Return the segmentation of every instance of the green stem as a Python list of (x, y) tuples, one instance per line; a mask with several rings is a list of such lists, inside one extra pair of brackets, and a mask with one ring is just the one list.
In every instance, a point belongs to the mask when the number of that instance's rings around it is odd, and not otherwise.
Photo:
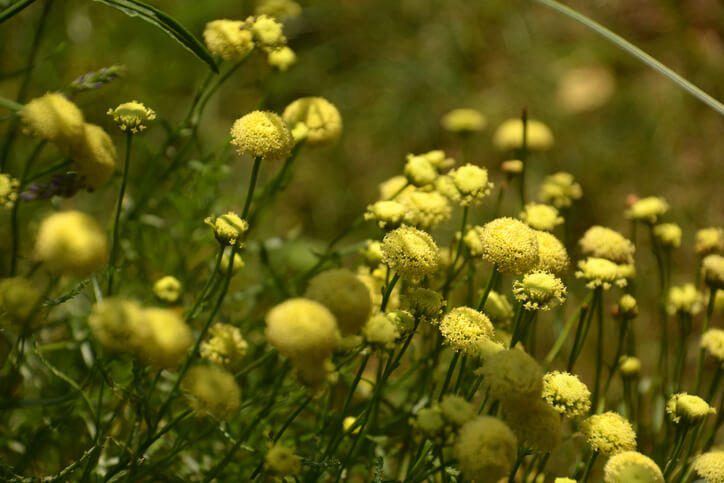
[(629, 319), (624, 316), (621, 321), (615, 355), (610, 368), (608, 376), (602, 390), (601, 398), (598, 404), (598, 409), (596, 412), (602, 412), (605, 408), (605, 402), (610, 385), (615, 375), (620, 363), (619, 361), (623, 353), (623, 347), (629, 323)]
[[(711, 287), (710, 292), (705, 319), (702, 329), (702, 334), (707, 331), (712, 317), (717, 290), (717, 287)], [(694, 394), (698, 394), (701, 388), (704, 352), (704, 348), (700, 347), (697, 360), (695, 387)]]
[(440, 402), (445, 394), (445, 393), (450, 382), (459, 358), (460, 358), (460, 352), (455, 352), (451, 361), (448, 368), (438, 399)]
[(130, 156), (132, 144), (132, 133), (128, 132), (126, 136), (124, 169), (122, 177), (122, 181), (117, 204), (114, 221), (112, 245), (109, 263), (109, 275), (107, 287), (107, 295), (111, 296), (113, 292), (113, 284), (116, 267), (116, 261), (119, 241), (120, 229), (120, 217), (122, 208), (122, 204), (127, 184), (130, 162)]
[(4, 97), (0, 96), (0, 106), (4, 107), (12, 111), (16, 112), (22, 110), (24, 107), (24, 105), (11, 100)]
[(529, 452), (519, 445), (516, 459), (511, 469), (508, 479), (508, 483), (514, 483), (516, 474), (525, 457), (526, 457)]
[(598, 287), (594, 289), (591, 304), (586, 311), (585, 316), (582, 320), (582, 323), (578, 326), (574, 342), (569, 359), (567, 371), (572, 373), (574, 365), (582, 350), (589, 330), (592, 317), (595, 310), (600, 301), (602, 287)]
[(591, 401), (592, 400), (595, 405), (598, 400), (599, 393), (601, 385), (601, 377), (603, 365), (604, 340), (603, 321), (603, 305), (602, 296), (600, 293), (596, 309), (597, 329), (597, 340), (596, 363), (594, 388)]
[(385, 312), (387, 305), (393, 289), (400, 277), (401, 276), (396, 272), (390, 282), (386, 286), (383, 295), (383, 299), (382, 299), (380, 311), (383, 313)]
[(497, 265), (493, 265), (491, 273), (488, 280), (484, 291), (477, 305), (476, 310), (481, 311), (484, 309), (485, 304), (492, 289), (498, 277), (499, 277), (499, 273), (497, 269)]
[(593, 296), (593, 292), (589, 292), (582, 304), (574, 314), (570, 317), (561, 333), (548, 354), (545, 359), (545, 366), (546, 368), (552, 363), (564, 344), (574, 324), (578, 321), (580, 326), (583, 322), (582, 318), (585, 317), (586, 311), (585, 307), (590, 304)]
[(680, 335), (679, 340), (679, 346), (677, 354), (677, 358), (675, 363), (673, 379), (675, 393), (681, 392), (680, 391), (684, 367), (687, 355), (687, 341), (691, 326), (691, 315), (684, 312), (679, 312)]
[(521, 209), (524, 209), (526, 202), (526, 187), (525, 182), (526, 164), (528, 151), (527, 146), (528, 129), (527, 120), (527, 109), (523, 108), (521, 113), (522, 131), (522, 140), (520, 152), (520, 159), (522, 162), (522, 169), (519, 178), (519, 192), (521, 205)]
[(246, 219), (250, 208), (258, 176), (259, 170), (261, 163), (261, 157), (256, 157), (253, 163), (249, 186), (243, 210), (241, 216), (242, 219)]
[[(676, 441), (675, 446), (670, 456), (667, 460), (664, 469), (663, 474), (665, 479), (667, 478), (676, 465), (676, 463), (681, 452), (689, 427), (687, 426), (677, 426), (676, 437)], [(684, 423), (680, 423), (683, 425)]]
[(587, 483), (589, 477), (595, 461), (598, 455), (598, 451), (592, 451), (586, 464), (583, 475), (579, 483)]

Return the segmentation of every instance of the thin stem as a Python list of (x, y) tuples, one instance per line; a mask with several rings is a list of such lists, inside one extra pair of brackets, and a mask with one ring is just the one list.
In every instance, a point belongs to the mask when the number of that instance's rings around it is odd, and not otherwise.
[(526, 200), (526, 192), (525, 177), (527, 156), (528, 152), (527, 145), (528, 130), (527, 119), (527, 109), (523, 108), (521, 113), (522, 131), (522, 140), (520, 152), (520, 159), (522, 162), (522, 169), (519, 178), (519, 192), (521, 205), (521, 209), (525, 208)]
[(253, 163), (249, 186), (243, 210), (241, 216), (242, 219), (246, 219), (247, 217), (253, 196), (260, 166), (261, 164), (261, 157), (256, 157)]
[(601, 287), (597, 287), (593, 292), (593, 298), (589, 307), (586, 311), (585, 316), (582, 320), (577, 329), (573, 347), (572, 348), (567, 369), (568, 372), (573, 372), (573, 368), (578, 357), (583, 349), (593, 314), (597, 306), (600, 302), (601, 294)]
[[(717, 287), (711, 287), (710, 292), (705, 319), (702, 329), (702, 333), (705, 333), (708, 329), (712, 317), (717, 290)], [(695, 386), (694, 394), (698, 394), (701, 388), (704, 352), (704, 348), (700, 347), (697, 362)]]
[(16, 112), (22, 110), (25, 106), (21, 104), (13, 101), (4, 97), (0, 96), (0, 106), (4, 107), (12, 111)]
[(663, 471), (664, 478), (668, 478), (669, 475), (676, 465), (676, 463), (681, 452), (689, 427), (687, 426), (677, 426), (676, 437), (676, 441), (675, 446), (669, 458), (668, 458)]
[(497, 269), (497, 265), (493, 265), (491, 273), (487, 282), (486, 287), (477, 305), (477, 310), (482, 311), (484, 307), (490, 293), (499, 276), (499, 273)]
[(602, 412), (605, 408), (605, 400), (611, 383), (620, 364), (620, 359), (623, 353), (623, 347), (629, 323), (629, 319), (624, 316), (621, 321), (615, 355), (611, 365), (607, 379), (603, 387), (603, 389), (599, 403), (597, 412)]
[(586, 464), (582, 478), (579, 483), (587, 483), (589, 477), (595, 461), (598, 455), (598, 451), (592, 451)]
[(529, 452), (519, 445), (516, 459), (511, 469), (508, 479), (508, 483), (514, 483), (516, 474), (525, 457)]
[(109, 263), (109, 275), (107, 287), (107, 295), (111, 296), (113, 292), (113, 286), (114, 276), (116, 269), (116, 262), (120, 230), (120, 217), (122, 208), (122, 204), (126, 188), (130, 163), (130, 157), (133, 133), (129, 132), (126, 135), (124, 170), (122, 177), (122, 181), (118, 199), (114, 221), (112, 245)]
[(601, 383), (601, 377), (603, 365), (604, 340), (603, 321), (603, 306), (602, 295), (600, 295), (596, 309), (597, 329), (597, 343), (596, 364), (594, 388), (592, 398), (593, 403), (597, 404)]
[(582, 320), (586, 313), (586, 306), (589, 305), (593, 296), (593, 292), (589, 292), (582, 304), (574, 314), (570, 318), (565, 325), (563, 330), (554, 344), (551, 350), (545, 358), (545, 367), (547, 368), (554, 360), (557, 355), (560, 351), (577, 319), (580, 327)]
[(459, 358), (460, 358), (460, 352), (455, 352), (451, 361), (448, 368), (438, 399), (440, 402), (445, 394), (445, 393), (450, 382)]
[(396, 272), (390, 282), (386, 286), (383, 295), (383, 299), (382, 299), (380, 311), (383, 313), (385, 312), (387, 305), (393, 289), (400, 277), (401, 276)]

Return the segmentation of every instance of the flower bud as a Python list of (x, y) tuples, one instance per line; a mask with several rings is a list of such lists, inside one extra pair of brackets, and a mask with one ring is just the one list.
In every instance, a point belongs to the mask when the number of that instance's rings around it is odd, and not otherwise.
[(306, 143), (312, 145), (323, 145), (332, 143), (340, 137), (342, 130), (342, 118), (336, 106), (323, 97), (304, 97), (296, 100), (289, 104), (285, 109), (282, 117), (290, 126), (294, 126), (300, 123), (304, 124), (308, 130), (306, 138)]

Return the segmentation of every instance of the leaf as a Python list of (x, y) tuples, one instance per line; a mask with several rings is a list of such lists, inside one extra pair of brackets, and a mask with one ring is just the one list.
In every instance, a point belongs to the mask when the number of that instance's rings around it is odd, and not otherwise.
[(121, 11), (126, 14), (132, 17), (138, 17), (145, 21), (154, 25), (165, 32), (202, 60), (207, 63), (214, 72), (219, 73), (218, 68), (214, 60), (211, 55), (202, 43), (197, 39), (184, 27), (172, 17), (150, 5), (144, 3), (137, 0), (92, 0)]
[(24, 9), (31, 4), (35, 2), (35, 0), (19, 0), (3, 10), (0, 14), (0, 23), (1, 23), (10, 18)]

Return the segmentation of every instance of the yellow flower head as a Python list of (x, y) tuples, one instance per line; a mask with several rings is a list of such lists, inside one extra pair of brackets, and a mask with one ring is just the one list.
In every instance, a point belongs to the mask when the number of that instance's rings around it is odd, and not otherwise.
[(256, 15), (266, 15), (277, 18), (296, 17), (301, 13), (301, 6), (296, 2), (292, 0), (262, 0), (256, 5), (255, 12)]
[(553, 452), (561, 442), (562, 432), (561, 416), (550, 406), (540, 399), (531, 400), (518, 400), (509, 402), (503, 405), (503, 418), (514, 433), (520, 443), (526, 448), (539, 453), (546, 453)]
[(525, 209), (520, 213), (519, 217), (533, 229), (550, 232), (554, 230), (556, 226), (560, 225), (564, 222), (564, 218), (560, 216), (558, 210), (553, 206), (537, 203), (529, 203), (525, 205)]
[(239, 328), (228, 324), (216, 323), (208, 330), (208, 339), (201, 344), (200, 349), (200, 356), (218, 365), (235, 372), (241, 368), (242, 361), (247, 352), (248, 344), (244, 339)]
[(637, 302), (635, 298), (629, 294), (624, 294), (619, 300), (618, 305), (618, 310), (620, 316), (630, 319), (637, 317), (639, 313)]
[(446, 303), (442, 296), (439, 292), (430, 289), (417, 287), (408, 291), (401, 299), (401, 304), (402, 308), (408, 311), (417, 319), (421, 321), (426, 321), (434, 325), (438, 323), (443, 314)]
[(556, 302), (563, 303), (566, 298), (566, 288), (560, 279), (548, 272), (537, 270), (524, 274), (522, 280), (515, 280), (513, 287), (513, 292), (516, 299), (524, 305), (525, 309), (530, 311), (541, 310), (548, 310), (554, 306)]
[(652, 459), (636, 451), (624, 451), (613, 456), (609, 459), (604, 468), (604, 483), (664, 483), (665, 480), (660, 468)]
[(665, 199), (660, 197), (646, 197), (635, 202), (626, 213), (627, 217), (633, 220), (645, 222), (651, 224), (655, 224), (661, 216), (668, 212), (669, 206)]
[(606, 104), (613, 95), (615, 88), (615, 77), (610, 68), (605, 66), (583, 66), (570, 69), (559, 79), (556, 98), (566, 111), (573, 113), (592, 111)]
[(379, 313), (369, 318), (362, 330), (362, 335), (369, 344), (376, 345), (385, 348), (390, 348), (394, 346), (394, 343), (400, 336), (397, 326), (387, 315)]
[(154, 111), (138, 101), (132, 101), (121, 104), (114, 109), (109, 109), (106, 114), (111, 116), (122, 131), (129, 131), (132, 133), (139, 133), (147, 128), (146, 123), (155, 119), (156, 115)]
[(274, 160), (285, 159), (289, 156), (294, 145), (294, 139), (285, 121), (278, 114), (268, 111), (261, 111), (257, 110), (247, 114), (235, 121), (231, 129), (232, 140), (231, 144), (235, 146), (239, 154), (247, 154), (251, 156), (268, 160)]
[(180, 296), (182, 287), (180, 281), (176, 278), (169, 275), (161, 278), (154, 283), (153, 288), (154, 295), (160, 300), (165, 302), (172, 303), (176, 302)]
[(455, 160), (452, 158), (448, 158), (443, 150), (434, 150), (424, 153), (416, 155), (423, 157), (429, 161), (438, 171), (449, 168), (455, 164)]
[(711, 288), (724, 289), (724, 256), (713, 254), (705, 256), (702, 262), (702, 273), (705, 281)]
[(35, 247), (35, 257), (46, 264), (50, 270), (57, 273), (74, 275), (78, 277), (85, 277), (102, 268), (107, 263), (108, 249), (106, 233), (92, 217), (77, 211), (66, 211), (53, 214), (43, 220), (38, 231)]
[(656, 225), (653, 230), (656, 238), (663, 248), (677, 248), (681, 245), (682, 232), (681, 228), (677, 224), (671, 223), (661, 223), (663, 224)]
[(711, 227), (698, 230), (696, 233), (695, 250), (698, 255), (703, 256), (714, 253), (721, 252), (724, 248), (724, 229), (717, 227)]
[(703, 305), (703, 296), (696, 288), (693, 284), (686, 284), (684, 285), (671, 287), (668, 295), (667, 310), (671, 316), (679, 312), (686, 313), (694, 316), (701, 312)]
[(248, 222), (240, 217), (234, 211), (230, 211), (223, 215), (218, 217), (208, 217), (203, 221), (213, 228), (216, 239), (223, 245), (228, 246), (240, 245), (241, 240), (243, 235), (249, 228)]
[(447, 198), (437, 191), (426, 191), (419, 189), (411, 189), (402, 193), (396, 198), (406, 209), (404, 220), (407, 224), (414, 225), (427, 230), (434, 229), (440, 224), (450, 219), (452, 212), (452, 208)]
[(94, 305), (88, 318), (88, 323), (93, 334), (104, 347), (110, 351), (119, 352), (135, 351), (146, 334), (145, 323), (141, 306), (133, 301), (112, 297), (99, 302)]
[(312, 145), (323, 145), (332, 143), (340, 137), (342, 130), (342, 118), (336, 106), (323, 97), (304, 97), (296, 100), (289, 104), (285, 109), (282, 117), (290, 126), (294, 126), (299, 123), (303, 124), (307, 127), (308, 131), (306, 138), (306, 143)]
[(463, 241), (469, 253), (473, 257), (477, 257), (481, 256), (483, 252), (483, 248), (482, 244), (481, 237), (483, 231), (483, 227), (479, 226), (474, 226), (467, 231), (463, 237)]
[(63, 150), (67, 152), (72, 145), (82, 138), (84, 129), (84, 121), (83, 114), (77, 106), (60, 93), (49, 93), (29, 101), (19, 113), (23, 126), (24, 131), (46, 141), (54, 142)]
[(460, 396), (449, 394), (444, 396), (438, 405), (442, 413), (443, 419), (454, 427), (459, 427), (476, 417), (477, 413), (470, 402), (469, 402)]
[(87, 123), (84, 126), (84, 135), (80, 137), (78, 142), (74, 143), (71, 148), (71, 155), (73, 159), (73, 165), (75, 170), (89, 189), (96, 189), (109, 180), (115, 169), (117, 153), (114, 145), (109, 135), (99, 126)]
[(424, 155), (418, 155), (408, 154), (406, 163), (403, 172), (409, 183), (415, 186), (420, 187), (433, 184), (438, 176), (438, 170)]
[[(508, 151), (522, 148), (523, 140), (523, 123), (520, 118), (506, 120), (499, 126), (494, 135), (493, 141), (497, 149), (501, 151)], [(526, 142), (528, 150), (546, 150), (552, 147), (554, 143), (554, 139), (553, 134), (547, 125), (540, 121), (528, 119), (527, 122)]]
[(254, 41), (258, 43), (263, 48), (267, 50), (274, 50), (286, 45), (287, 40), (283, 33), (283, 25), (275, 19), (267, 15), (262, 15), (254, 17), (250, 17), (246, 19), (246, 23), (249, 27), (253, 36)]
[(703, 348), (712, 356), (719, 360), (720, 362), (724, 363), (724, 330), (715, 328), (713, 329), (709, 329), (702, 335), (700, 345)]
[(184, 360), (188, 350), (193, 342), (191, 331), (184, 321), (175, 311), (159, 308), (146, 308), (141, 312), (146, 325), (145, 329), (147, 333), (140, 342), (139, 357), (145, 362), (160, 368), (173, 369), (179, 366)]
[(492, 321), (498, 324), (506, 324), (511, 321), (514, 315), (513, 309), (508, 299), (504, 294), (491, 290), (489, 293), (484, 306), (484, 313), (487, 314)]
[(382, 242), (375, 240), (367, 240), (365, 248), (361, 249), (360, 253), (364, 258), (366, 264), (371, 267), (377, 267), (382, 261)]
[(351, 431), (351, 434), (358, 434), (360, 431), (360, 425), (357, 426), (352, 429), (358, 419), (353, 416), (348, 416), (343, 419), (342, 426), (344, 432), (347, 433)]
[(0, 173), (0, 208), (12, 208), (17, 199), (18, 195), (17, 191), (19, 186), (19, 181), (9, 175), (4, 173)]
[(497, 353), (489, 357), (479, 372), (483, 377), (483, 384), (490, 392), (491, 398), (503, 401), (504, 405), (508, 401), (540, 399), (543, 385), (543, 373), (539, 364), (527, 353), (518, 349), (508, 349)]
[(389, 200), (394, 198), (403, 191), (409, 191), (415, 189), (411, 186), (408, 186), (408, 182), (406, 177), (401, 175), (394, 176), (383, 182), (378, 185), (380, 195), (378, 196), (382, 200)]
[[(297, 57), (295, 52), (287, 45), (276, 50), (269, 52), (267, 56), (267, 61), (270, 66), (275, 67), (281, 71), (286, 71), (290, 67), (296, 63)], [(309, 128), (305, 125), (307, 129)]]
[(252, 32), (246, 27), (244, 22), (231, 20), (222, 19), (212, 21), (206, 24), (203, 34), (204, 41), (208, 49), (212, 54), (216, 55), (225, 60), (239, 61), (251, 51), (254, 47)]
[(275, 306), (267, 313), (265, 334), (268, 342), (282, 354), (293, 359), (303, 359), (312, 356), (316, 359), (323, 359), (335, 349), (339, 339), (337, 323), (334, 316), (324, 305), (312, 300), (301, 298), (292, 298)]
[(181, 386), (191, 407), (197, 415), (209, 416), (217, 420), (224, 420), (233, 416), (239, 409), (241, 401), (241, 391), (232, 374), (217, 366), (194, 366), (184, 376)]
[(453, 456), (457, 462), (457, 466), (466, 480), (483, 482), (490, 481), (496, 481), (509, 474), (517, 453), (517, 442), (516, 437), (509, 427), (503, 422), (496, 418), (488, 416), (478, 416), (463, 425), (457, 435), (453, 448)]
[(385, 315), (394, 323), (395, 327), (401, 338), (407, 335), (414, 329), (415, 325), (415, 317), (409, 312), (405, 310), (394, 310), (396, 311), (389, 312)]
[(613, 284), (622, 287), (627, 285), (625, 270), (626, 266), (619, 265), (607, 259), (594, 257), (589, 257), (584, 260), (579, 261), (578, 265), (579, 269), (576, 273), (576, 278), (583, 278), (587, 280), (586, 287), (593, 289), (601, 286), (605, 290), (609, 289)]
[(497, 270), (503, 273), (520, 274), (530, 271), (537, 265), (539, 257), (537, 236), (535, 232), (521, 221), (507, 217), (502, 217), (487, 223), (484, 227), (480, 236), (482, 245), (482, 257), (489, 262), (497, 265)]
[(636, 435), (630, 423), (624, 418), (617, 413), (610, 411), (602, 414), (593, 415), (584, 420), (581, 426), (581, 430), (586, 438), (588, 444), (593, 450), (607, 456), (611, 456), (624, 451), (634, 451), (636, 448)]
[(461, 198), (459, 202), (463, 206), (480, 203), (482, 199), (489, 195), (493, 185), (488, 179), (488, 171), (484, 168), (479, 167), (471, 164), (467, 164), (449, 172), (450, 177)]
[(523, 172), (524, 165), (523, 161), (515, 159), (510, 160), (506, 160), (502, 162), (500, 167), (502, 172), (506, 173), (507, 175), (512, 176), (519, 174)]
[(434, 182), (434, 186), (435, 190), (444, 196), (449, 200), (454, 203), (459, 203), (462, 199), (462, 195), (458, 189), (453, 179), (450, 175), (445, 174), (437, 177)]
[(603, 258), (619, 264), (632, 264), (634, 259), (635, 247), (632, 242), (624, 237), (616, 231), (602, 226), (593, 226), (587, 230), (579, 241), (581, 248), (583, 254), (593, 257)]
[[(16, 330), (23, 329), (24, 325), (34, 326), (39, 320), (41, 298), (42, 294), (29, 280), (19, 277), (13, 277), (0, 280), (0, 325), (5, 327), (6, 323)], [(35, 311), (36, 314), (33, 320), (29, 320)]]
[[(244, 262), (241, 256), (237, 252), (234, 255), (232, 271), (232, 275), (236, 273), (239, 269), (245, 266)], [(230, 252), (225, 251), (222, 257), (220, 265), (220, 269), (223, 274), (227, 273), (229, 268), (230, 256)]]
[(555, 371), (545, 374), (543, 380), (543, 399), (556, 411), (569, 417), (574, 417), (584, 415), (590, 410), (591, 404), (590, 398), (591, 394), (586, 385), (576, 375), (566, 372)]
[(277, 477), (284, 477), (288, 476), (293, 477), (299, 474), (302, 469), (302, 462), (300, 457), (295, 454), (295, 449), (282, 446), (279, 442), (270, 448), (265, 457), (265, 467), (268, 472)]
[(442, 411), (438, 405), (434, 405), (433, 407), (420, 409), (417, 413), (413, 424), (417, 428), (427, 437), (433, 439), (440, 437), (445, 429), (445, 422), (442, 416)]
[(538, 263), (534, 268), (538, 270), (548, 271), (559, 277), (564, 276), (569, 269), (570, 261), (566, 248), (561, 241), (549, 232), (541, 231), (536, 231), (536, 235), (538, 243), (538, 248), (539, 256)]
[(712, 483), (724, 481), (724, 451), (720, 450), (713, 450), (698, 456), (694, 462), (693, 467), (697, 474), (706, 479), (707, 483)]
[(396, 228), (401, 224), (407, 212), (407, 207), (400, 202), (389, 200), (383, 200), (367, 206), (367, 210), (364, 215), (365, 220), (375, 220), (380, 228), (384, 229), (389, 228)]
[(641, 370), (641, 362), (638, 358), (629, 356), (622, 356), (619, 362), (619, 369), (624, 377), (634, 377), (638, 376)]
[(571, 174), (566, 172), (558, 172), (548, 176), (544, 179), (539, 192), (539, 198), (546, 203), (550, 203), (559, 208), (571, 207), (573, 201), (580, 199), (582, 195), (581, 185), (576, 182)]
[(682, 423), (686, 425), (695, 425), (701, 422), (710, 414), (715, 414), (716, 410), (708, 404), (705, 400), (698, 396), (685, 393), (679, 393), (671, 396), (666, 406), (666, 411), (669, 415), (672, 421), (677, 424)]
[(420, 280), (436, 271), (440, 262), (439, 249), (430, 235), (423, 231), (407, 226), (403, 226), (390, 232), (384, 237), (382, 246), (383, 262), (398, 273), (403, 279), (415, 281)]
[(485, 128), (487, 121), (484, 115), (477, 110), (469, 108), (458, 108), (447, 113), (442, 117), (441, 122), (443, 128), (448, 131), (455, 132), (472, 132), (481, 131)]
[(366, 322), (371, 312), (371, 300), (366, 286), (350, 271), (346, 269), (333, 269), (320, 273), (311, 279), (304, 295), (307, 299), (316, 301), (327, 307), (334, 316), (342, 335), (354, 334), (359, 332)]
[(457, 307), (444, 316), (439, 325), (440, 332), (445, 343), (449, 345), (453, 350), (462, 352), (466, 355), (473, 356), (477, 356), (477, 348), (481, 340), (488, 339), (492, 339), (494, 334), (494, 328), (489, 318), (483, 313), (468, 307)]

